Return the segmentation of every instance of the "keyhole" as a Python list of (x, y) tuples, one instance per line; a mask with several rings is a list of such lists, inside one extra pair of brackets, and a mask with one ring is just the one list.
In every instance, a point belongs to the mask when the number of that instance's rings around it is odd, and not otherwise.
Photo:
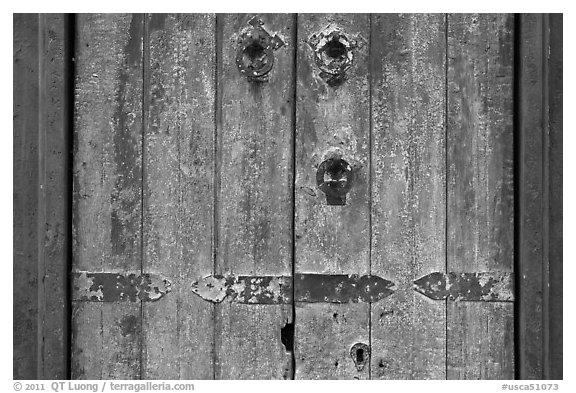
[(367, 363), (370, 356), (370, 350), (369, 346), (363, 343), (355, 343), (350, 350), (350, 354), (353, 360), (358, 371), (362, 371)]
[(364, 361), (364, 351), (362, 348), (358, 348), (356, 352), (356, 363), (363, 363)]

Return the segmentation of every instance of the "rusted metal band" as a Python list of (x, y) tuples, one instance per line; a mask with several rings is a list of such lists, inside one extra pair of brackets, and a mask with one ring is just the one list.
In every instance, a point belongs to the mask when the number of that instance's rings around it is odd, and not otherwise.
[[(377, 276), (310, 274), (295, 274), (293, 291), (291, 276), (225, 276), (211, 275), (192, 283), (191, 291), (206, 300), (218, 303), (227, 298), (238, 303), (253, 304), (290, 304), (294, 296), (296, 302), (316, 303), (320, 302), (338, 303), (377, 302), (393, 294), (394, 283)], [(513, 272), (446, 273), (434, 272), (414, 281), (415, 290), (434, 300), (448, 299), (458, 301), (510, 302), (514, 300)], [(76, 272), (73, 275), (73, 301), (113, 302), (120, 301), (156, 301), (172, 290), (170, 280), (151, 274), (132, 274)]]
[(340, 303), (376, 302), (389, 296), (394, 292), (391, 288), (395, 285), (392, 282), (377, 276), (366, 275), (362, 276), (356, 275), (337, 275), (315, 274), (296, 274), (294, 279), (295, 287), (295, 297), (297, 302), (304, 302), (315, 303), (319, 302)]
[(258, 304), (278, 304), (291, 303), (292, 293), (291, 278), (283, 276), (235, 276), (210, 275), (192, 283), (191, 291), (204, 299), (215, 303), (219, 303), (228, 298), (239, 303)]
[(204, 299), (215, 303), (219, 303), (226, 299), (240, 303), (253, 304), (287, 304), (292, 303), (294, 291), (295, 301), (312, 303), (321, 302), (337, 303), (362, 302), (377, 302), (393, 293), (392, 287), (394, 283), (376, 276), (340, 275), (312, 274), (296, 274), (294, 278), (295, 292), (292, 287), (292, 278), (288, 276), (221, 276), (213, 275), (205, 277), (192, 284), (192, 291)]
[(170, 281), (153, 274), (125, 274), (102, 272), (103, 273), (81, 272), (73, 272), (73, 288), (72, 301), (106, 302), (129, 301), (133, 302), (140, 301), (156, 301), (172, 290)]
[(456, 301), (474, 301), (497, 302), (510, 302), (514, 301), (514, 278), (512, 272), (505, 272), (447, 273), (435, 272), (420, 278), (414, 282), (414, 289), (426, 296), (434, 300), (450, 299)]

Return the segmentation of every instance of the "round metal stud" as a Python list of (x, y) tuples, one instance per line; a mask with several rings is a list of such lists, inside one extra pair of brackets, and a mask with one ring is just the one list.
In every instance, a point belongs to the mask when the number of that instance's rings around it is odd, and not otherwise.
[(264, 39), (257, 33), (245, 38), (240, 45), (237, 52), (236, 61), (238, 67), (241, 73), (252, 78), (265, 76), (272, 69), (274, 62), (274, 51), (271, 43)]

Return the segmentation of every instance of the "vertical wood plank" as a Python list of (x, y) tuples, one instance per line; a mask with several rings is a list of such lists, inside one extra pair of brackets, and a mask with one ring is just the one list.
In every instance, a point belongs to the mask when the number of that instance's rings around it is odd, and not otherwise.
[(70, 237), (69, 222), (69, 207), (71, 192), (69, 185), (71, 132), (69, 123), (71, 98), (69, 92), (70, 87), (68, 57), (71, 53), (65, 30), (69, 28), (69, 21), (64, 14), (40, 14), (40, 104), (39, 145), (40, 172), (39, 187), (41, 199), (38, 230), (40, 235), (39, 274), (39, 330), (39, 379), (67, 379), (68, 339), (68, 309), (67, 286)]
[[(143, 19), (141, 15), (90, 14), (78, 16), (76, 43), (76, 73), (73, 216), (73, 267), (76, 271), (111, 272), (141, 272), (141, 248), (142, 144), (142, 61)], [(141, 338), (141, 304), (128, 302), (108, 303), (86, 303), (73, 304), (72, 377), (84, 379), (137, 379), (140, 375)]]
[[(370, 34), (369, 16), (364, 14), (304, 14), (298, 16), (296, 135), (295, 228), (295, 268), (297, 273), (366, 274), (370, 273), (369, 248), (370, 237), (369, 180), (369, 119), (368, 42)], [(358, 371), (350, 354), (351, 347), (356, 343), (370, 344), (370, 305), (365, 303), (347, 304), (311, 304), (297, 303), (295, 322), (296, 379), (369, 379), (370, 365)], [(348, 79), (338, 86), (329, 86), (320, 76), (313, 58), (313, 52), (307, 42), (310, 37), (326, 29), (329, 25), (338, 28), (351, 39), (355, 36), (362, 46), (353, 50), (353, 63)], [(319, 164), (333, 155), (339, 155), (353, 167), (354, 183), (344, 206), (328, 206), (325, 195), (317, 188), (316, 175)]]
[(154, 14), (147, 17), (146, 47), (149, 54), (146, 64), (145, 96), (149, 102), (146, 119), (144, 165), (144, 271), (168, 278), (172, 283), (172, 292), (159, 302), (144, 303), (144, 341), (143, 379), (211, 379), (213, 375), (213, 304), (198, 297), (190, 291), (190, 284), (201, 277), (211, 274), (214, 266), (212, 237), (213, 213), (215, 62), (215, 16), (200, 14), (185, 15), (173, 14), (166, 15)]
[[(290, 276), (292, 272), (292, 171), (294, 62), (293, 53), (293, 16), (285, 14), (267, 14), (259, 16), (264, 23), (264, 27), (272, 36), (277, 34), (285, 45), (274, 52), (275, 60), (267, 82), (249, 82), (236, 66), (237, 40), (253, 15), (218, 15), (218, 62), (217, 171), (219, 177), (216, 192), (217, 213), (216, 218), (217, 248), (215, 273), (242, 275), (277, 275)], [(292, 320), (291, 305), (251, 305), (226, 301), (216, 306), (215, 379), (272, 379), (291, 378), (291, 357), (281, 342), (281, 328)]]
[(563, 379), (563, 14), (549, 14), (549, 30), (550, 34), (549, 43), (548, 87), (549, 105), (549, 208), (549, 304), (549, 336), (550, 342), (549, 379)]
[(13, 14), (13, 21), (13, 240), (13, 375), (14, 379), (36, 379), (38, 374), (38, 326), (37, 322), (38, 308), (38, 223), (37, 219), (38, 209), (38, 182), (39, 178), (38, 151), (39, 69), (38, 14)]
[[(447, 212), (447, 267), (449, 271), (462, 272), (493, 271), (509, 271), (513, 270), (514, 191), (513, 168), (513, 57), (513, 15), (460, 14), (448, 16), (448, 63)], [(448, 302), (447, 325), (447, 379), (512, 379), (514, 375), (514, 341), (513, 304), (504, 303)]]
[(372, 16), (371, 63), (373, 101), (372, 108), (372, 273), (396, 282), (396, 290), (394, 295), (372, 306), (372, 379), (444, 379), (446, 372), (446, 306), (444, 301), (433, 301), (415, 292), (412, 287), (415, 279), (433, 272), (445, 272), (445, 133), (446, 51), (445, 16), (440, 14), (426, 15), (407, 15), (386, 14)]

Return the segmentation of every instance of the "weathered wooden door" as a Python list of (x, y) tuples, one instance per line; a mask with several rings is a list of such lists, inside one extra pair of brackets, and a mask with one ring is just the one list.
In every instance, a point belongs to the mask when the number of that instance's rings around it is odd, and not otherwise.
[(512, 15), (324, 15), (79, 15), (76, 24), (76, 75), (74, 165), (72, 378), (222, 379), (267, 378), (422, 379), (510, 379), (514, 377), (513, 251), (514, 227), (513, 132), (514, 23)]

